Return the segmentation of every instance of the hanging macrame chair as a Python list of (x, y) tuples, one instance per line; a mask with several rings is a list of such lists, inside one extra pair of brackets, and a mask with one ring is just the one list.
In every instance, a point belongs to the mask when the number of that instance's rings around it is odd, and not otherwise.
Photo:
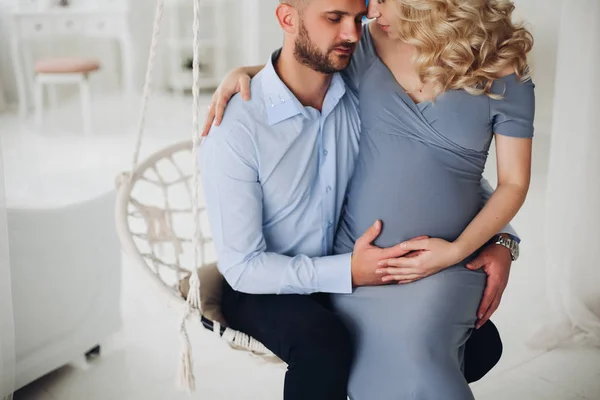
[(197, 318), (204, 328), (212, 331), (223, 339), (234, 349), (247, 351), (269, 361), (282, 362), (261, 343), (245, 334), (229, 328), (220, 311), (221, 287), (223, 278), (217, 269), (215, 252), (213, 248), (199, 181), (198, 148), (202, 141), (199, 122), (199, 58), (200, 0), (193, 0), (193, 94), (192, 114), (193, 126), (192, 139), (160, 150), (138, 164), (152, 80), (154, 62), (163, 12), (164, 0), (158, 0), (138, 126), (138, 131), (131, 171), (123, 173), (117, 178), (116, 229), (124, 251), (151, 276), (166, 293), (181, 302), (183, 315), (179, 328), (182, 340), (182, 350), (179, 380), (180, 386), (193, 392), (195, 385), (189, 339), (185, 323), (191, 318)]

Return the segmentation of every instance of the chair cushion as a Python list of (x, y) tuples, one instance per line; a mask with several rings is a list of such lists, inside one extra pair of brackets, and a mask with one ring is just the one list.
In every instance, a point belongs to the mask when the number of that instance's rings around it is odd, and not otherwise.
[(35, 65), (35, 71), (38, 73), (49, 73), (53, 74), (70, 73), (86, 73), (95, 71), (99, 69), (100, 65), (98, 61), (90, 59), (78, 58), (50, 58), (39, 60)]

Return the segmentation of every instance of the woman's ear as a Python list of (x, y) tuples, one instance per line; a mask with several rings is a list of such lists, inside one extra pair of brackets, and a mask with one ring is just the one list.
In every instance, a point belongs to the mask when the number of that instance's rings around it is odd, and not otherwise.
[(294, 35), (298, 32), (299, 20), (299, 15), (297, 9), (289, 5), (284, 3), (280, 3), (276, 9), (276, 16), (279, 23), (281, 27), (285, 33)]

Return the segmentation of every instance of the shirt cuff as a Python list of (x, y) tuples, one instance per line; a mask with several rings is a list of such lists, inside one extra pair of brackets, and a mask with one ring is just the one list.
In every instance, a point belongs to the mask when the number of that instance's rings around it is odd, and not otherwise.
[(517, 233), (512, 227), (510, 224), (508, 224), (497, 234), (508, 234), (514, 240), (518, 243), (522, 242), (521, 241), (521, 238), (519, 237)]
[(347, 294), (352, 292), (351, 258), (351, 253), (331, 256), (320, 258), (314, 261), (318, 277), (319, 290), (324, 293), (328, 293)]

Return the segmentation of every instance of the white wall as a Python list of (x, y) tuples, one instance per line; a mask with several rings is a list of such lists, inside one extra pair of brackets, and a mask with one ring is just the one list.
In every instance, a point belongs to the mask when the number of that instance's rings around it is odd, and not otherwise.
[(550, 135), (552, 123), (552, 113), (555, 81), (557, 49), (561, 9), (563, 0), (514, 0), (516, 5), (516, 16), (520, 19), (524, 19), (527, 27), (531, 32), (534, 38), (534, 47), (531, 54), (532, 76), (533, 80), (536, 85), (536, 119), (535, 123), (536, 135)]
[(16, 89), (14, 86), (14, 76), (12, 73), (12, 67), (10, 59), (10, 52), (8, 40), (9, 35), (8, 22), (9, 24), (8, 11), (9, 4), (8, 0), (0, 0), (0, 80), (2, 83), (0, 86), (4, 92), (7, 101), (14, 101), (16, 98)]
[(244, 0), (241, 5), (241, 13), (243, 20), (255, 21), (255, 23), (248, 22), (241, 37), (243, 49), (243, 56), (241, 60), (245, 65), (252, 65), (263, 64), (268, 60), (269, 56), (272, 52), (283, 44), (283, 34), (281, 29), (277, 22), (275, 15), (275, 10), (279, 0)]
[(2, 139), (0, 136), (0, 399), (11, 393), (14, 388), (15, 370), (15, 333), (11, 281), (11, 277), (8, 236), (4, 171), (2, 144)]
[(278, 0), (258, 0), (260, 3), (261, 18), (265, 21), (261, 21), (260, 28), (259, 53), (260, 57), (262, 63), (266, 62), (273, 51), (283, 45), (283, 34), (281, 28), (276, 20), (275, 11)]

